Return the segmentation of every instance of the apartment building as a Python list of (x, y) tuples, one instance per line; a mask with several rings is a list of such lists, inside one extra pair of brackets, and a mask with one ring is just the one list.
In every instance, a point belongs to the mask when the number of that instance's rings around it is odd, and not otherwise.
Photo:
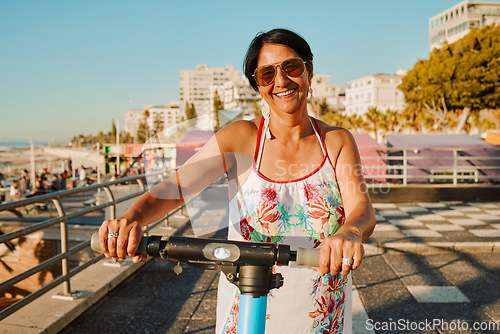
[(365, 114), (369, 108), (374, 107), (383, 112), (388, 109), (395, 110), (402, 110), (405, 106), (403, 93), (397, 88), (401, 83), (402, 77), (407, 74), (407, 70), (401, 69), (395, 74), (379, 74), (371, 75), (349, 81), (350, 88), (346, 89), (345, 96), (345, 108), (346, 114), (350, 116), (355, 114), (361, 116)]
[(149, 111), (148, 125), (150, 128), (154, 128), (154, 124), (156, 120), (162, 121), (164, 128), (170, 127), (175, 125), (182, 120), (183, 115), (180, 111), (180, 101), (173, 101), (168, 104), (162, 105), (146, 105), (143, 107)]
[(173, 126), (182, 120), (183, 114), (180, 109), (180, 101), (174, 101), (168, 104), (164, 104), (160, 105), (156, 104), (144, 105), (143, 109), (137, 109), (127, 110), (125, 114), (125, 131), (135, 138), (137, 135), (137, 131), (140, 123), (145, 121), (146, 115), (146, 111), (148, 112), (147, 123), (150, 129), (155, 129), (155, 122), (158, 120), (163, 122), (163, 127), (166, 128), (170, 126)]
[(455, 42), (467, 35), (472, 29), (477, 28), (492, 24), (500, 24), (500, 2), (471, 1), (466, 0), (436, 15), (429, 19), (429, 50), (431, 51), (435, 48), (440, 48), (446, 42), (450, 44)]
[(228, 81), (238, 82), (240, 77), (240, 71), (235, 70), (232, 65), (228, 65), (224, 68), (211, 68), (206, 65), (197, 65), (196, 69), (184, 70), (180, 70), (179, 80), (180, 100), (180, 108), (184, 110), (186, 102), (194, 105), (197, 114), (200, 115), (207, 113), (211, 110), (210, 99), (210, 87), (216, 85), (221, 85)]
[(311, 82), (311, 86), (313, 90), (313, 95), (316, 100), (320, 103), (325, 101), (332, 110), (341, 111), (345, 110), (345, 93), (348, 86), (346, 85), (331, 85), (331, 75), (325, 75), (314, 72), (313, 77)]
[(140, 123), (144, 120), (145, 116), (145, 110), (143, 109), (130, 109), (125, 112), (124, 131), (129, 133), (131, 136), (135, 138), (137, 134), (137, 130)]

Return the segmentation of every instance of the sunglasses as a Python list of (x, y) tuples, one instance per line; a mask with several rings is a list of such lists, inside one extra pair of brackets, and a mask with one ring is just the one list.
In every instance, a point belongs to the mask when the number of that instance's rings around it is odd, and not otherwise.
[(300, 77), (304, 73), (305, 67), (306, 62), (299, 58), (291, 58), (283, 61), (279, 64), (273, 65), (266, 65), (256, 68), (254, 72), (253, 76), (256, 81), (257, 85), (262, 86), (267, 86), (273, 83), (277, 73), (277, 66), (281, 67), (282, 73), (286, 74), (289, 78), (295, 78)]

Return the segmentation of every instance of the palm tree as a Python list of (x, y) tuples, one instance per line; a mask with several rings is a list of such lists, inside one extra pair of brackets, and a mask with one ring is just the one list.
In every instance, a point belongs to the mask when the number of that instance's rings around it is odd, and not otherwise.
[(376, 141), (378, 142), (378, 134), (379, 130), (383, 125), (385, 122), (385, 115), (379, 111), (376, 107), (370, 107), (369, 109), (368, 107), (368, 112), (364, 115), (367, 122), (367, 129), (374, 132), (374, 136)]
[(387, 132), (394, 133), (399, 132), (400, 122), (400, 115), (398, 111), (393, 110), (389, 109), (387, 109), (385, 113), (386, 127)]

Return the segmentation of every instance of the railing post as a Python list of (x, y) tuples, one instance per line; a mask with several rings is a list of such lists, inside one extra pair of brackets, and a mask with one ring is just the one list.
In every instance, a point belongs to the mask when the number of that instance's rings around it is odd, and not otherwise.
[(403, 149), (403, 185), (407, 186), (407, 175), (408, 177), (407, 168), (407, 148)]
[[(68, 249), (68, 237), (67, 220), (65, 219), (64, 221), (60, 223), (61, 233), (61, 253), (67, 253)], [(69, 296), (71, 293), (70, 278), (69, 278), (63, 282), (63, 294), (67, 296)], [(64, 276), (68, 274), (69, 273), (68, 258), (66, 257), (62, 259), (62, 275)]]
[(138, 179), (136, 180), (142, 191), (145, 191), (146, 189), (144, 182), (142, 179)]
[(186, 206), (184, 203), (181, 207), (181, 215), (185, 217), (189, 217), (188, 211)]
[[(108, 198), (109, 203), (110, 202), (114, 202), (114, 197), (109, 187), (107, 186), (103, 188)], [(116, 204), (112, 204), (111, 206), (110, 204), (110, 219), (116, 219)]]
[(453, 185), (456, 186), (457, 186), (457, 178), (458, 174), (457, 167), (457, 160), (458, 152), (456, 148), (454, 148), (453, 151)]
[[(69, 272), (68, 255), (67, 257), (68, 247), (68, 220), (64, 219), (60, 224), (61, 230), (61, 253), (66, 255), (61, 261), (61, 272), (63, 276), (67, 276)], [(53, 199), (52, 198), (52, 202), (56, 208), (58, 216), (63, 218), (66, 214), (59, 198), (57, 197)], [(71, 297), (71, 285), (69, 277), (62, 283), (63, 289), (63, 297)]]

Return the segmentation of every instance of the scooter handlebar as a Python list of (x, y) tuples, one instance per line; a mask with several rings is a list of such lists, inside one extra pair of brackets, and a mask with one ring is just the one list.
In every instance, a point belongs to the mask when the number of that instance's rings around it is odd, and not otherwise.
[(317, 248), (300, 248), (300, 246), (297, 250), (296, 262), (297, 266), (319, 267), (319, 249)]
[[(225, 262), (240, 263), (242, 262), (255, 264), (270, 265), (276, 263), (280, 265), (288, 265), (288, 261), (296, 261), (297, 266), (319, 267), (319, 248), (298, 248), (297, 251), (291, 251), (288, 245), (280, 244), (274, 247), (269, 247), (273, 244), (220, 240), (210, 239), (172, 237), (160, 245), (161, 236), (144, 236), (139, 244), (136, 254), (159, 256), (160, 248), (168, 248), (168, 256), (187, 263), (193, 264), (198, 261), (211, 261), (218, 262), (219, 255), (212, 253), (223, 248), (227, 248), (232, 255), (227, 258)], [(95, 251), (102, 251), (100, 245), (98, 233), (94, 233), (91, 238), (91, 248)], [(189, 247), (184, 246), (189, 243)]]

